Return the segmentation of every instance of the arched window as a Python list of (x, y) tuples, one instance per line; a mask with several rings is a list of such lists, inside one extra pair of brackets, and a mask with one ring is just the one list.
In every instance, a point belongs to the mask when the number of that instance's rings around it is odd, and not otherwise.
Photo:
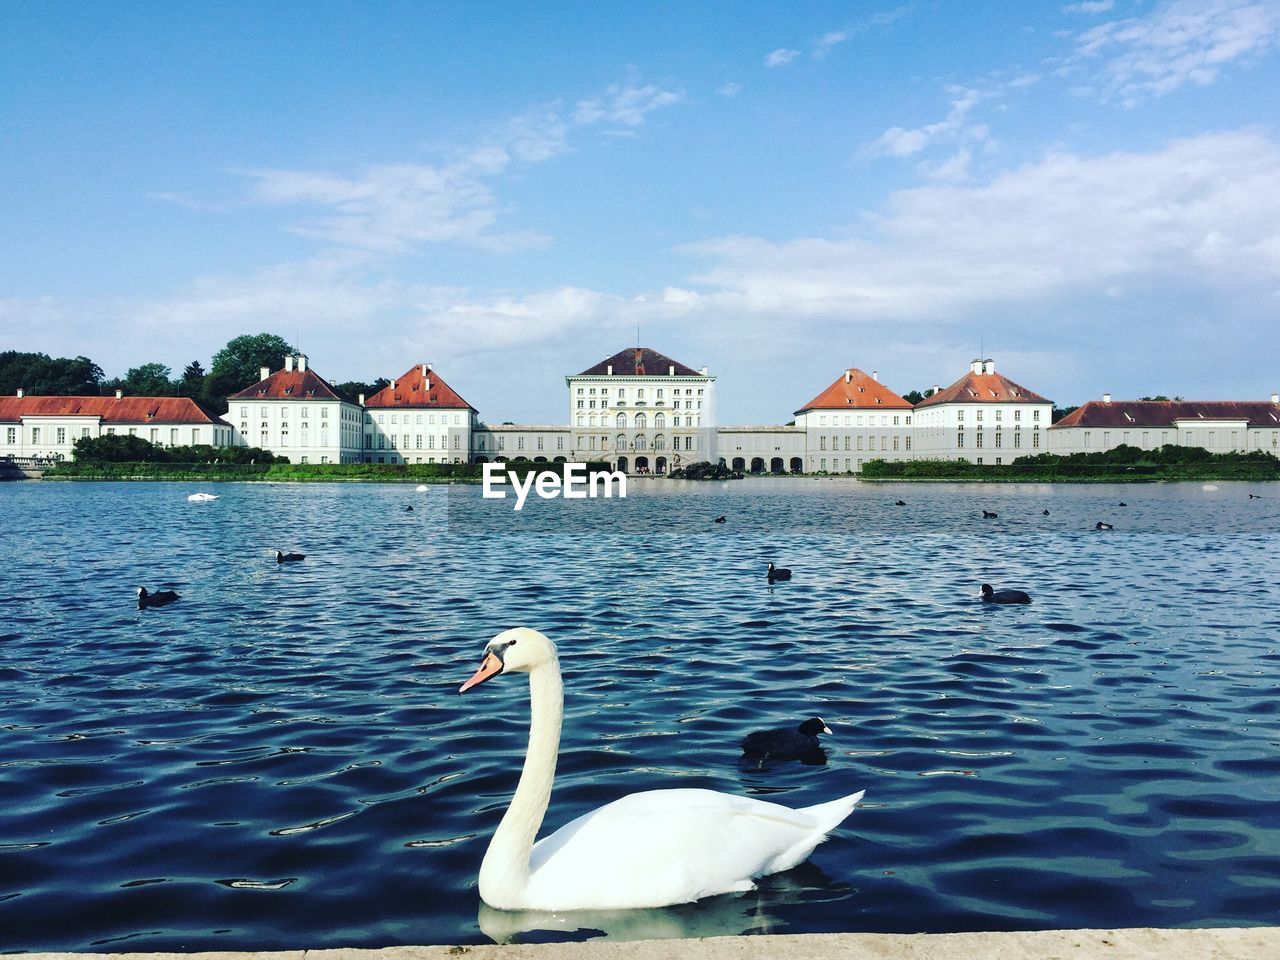
[(616, 418), (616, 427), (620, 429), (625, 429), (627, 426), (627, 419), (625, 413), (619, 413)]
[(645, 435), (639, 433), (634, 440), (634, 449), (639, 451), (647, 449), (647, 441)]
[(627, 449), (626, 438), (624, 434), (618, 434), (615, 439), (615, 449), (621, 451)]
[(662, 413), (656, 413), (654, 420), (654, 429), (665, 429), (666, 424), (665, 421), (665, 415)]
[(664, 451), (666, 448), (666, 441), (665, 436), (661, 434), (657, 434), (654, 439), (653, 444), (654, 451)]
[(642, 430), (647, 428), (647, 416), (642, 412), (636, 414), (634, 420), (634, 425), (635, 429)]

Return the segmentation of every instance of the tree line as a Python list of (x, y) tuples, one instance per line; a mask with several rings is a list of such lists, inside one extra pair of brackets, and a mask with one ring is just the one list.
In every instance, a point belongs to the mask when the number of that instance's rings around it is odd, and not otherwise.
[[(119, 389), (127, 396), (177, 396), (190, 398), (212, 413), (220, 415), (228, 410), (227, 397), (258, 382), (261, 368), (280, 369), (285, 355), (299, 352), (286, 340), (274, 333), (236, 336), (212, 357), (207, 371), (200, 359), (192, 360), (176, 377), (170, 367), (160, 362), (149, 362), (130, 368), (123, 377), (107, 378), (102, 368), (88, 357), (56, 358), (39, 352), (0, 351), (0, 395), (12, 396), (21, 388), (29, 395), (78, 396), (111, 396)], [(333, 385), (338, 392), (354, 402), (362, 392), (367, 398), (389, 384), (390, 380), (379, 378), (373, 382), (349, 381)]]

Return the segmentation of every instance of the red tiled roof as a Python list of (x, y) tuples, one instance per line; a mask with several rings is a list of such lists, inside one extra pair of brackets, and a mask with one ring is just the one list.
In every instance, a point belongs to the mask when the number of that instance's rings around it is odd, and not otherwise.
[(425, 365), (418, 364), (367, 400), (366, 408), (433, 408), (474, 409), (462, 398), (433, 370), (425, 369)]
[(1074, 427), (1148, 427), (1173, 428), (1175, 420), (1248, 420), (1249, 426), (1280, 428), (1280, 404), (1264, 401), (1089, 401), (1053, 425), (1050, 429)]
[(318, 399), (341, 400), (345, 399), (323, 378), (309, 368), (304, 371), (295, 370), (290, 371), (280, 370), (273, 373), (265, 379), (231, 396), (230, 400), (278, 399), (301, 400), (313, 400)]
[(795, 412), (799, 414), (812, 409), (833, 410), (866, 409), (912, 409), (912, 404), (869, 375), (856, 368), (851, 368), (815, 398)]
[(581, 372), (578, 376), (598, 376), (609, 375), (609, 368), (612, 367), (612, 375), (621, 376), (668, 376), (672, 367), (676, 376), (704, 376), (701, 372), (649, 348), (635, 347), (625, 349)]
[(224, 420), (206, 411), (190, 398), (180, 397), (125, 397), (117, 399), (113, 396), (27, 396), (23, 397), (0, 397), (0, 421), (17, 422), (23, 417), (64, 417), (75, 416), (96, 417), (105, 423), (179, 423), (228, 425)]
[(922, 400), (916, 407), (925, 407), (948, 402), (965, 403), (1051, 403), (1048, 399), (1025, 388), (999, 373), (976, 374), (971, 371), (950, 386)]

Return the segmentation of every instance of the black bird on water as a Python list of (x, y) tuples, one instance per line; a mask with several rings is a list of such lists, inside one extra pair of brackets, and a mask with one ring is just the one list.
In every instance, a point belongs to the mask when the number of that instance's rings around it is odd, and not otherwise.
[(832, 734), (830, 730), (821, 717), (812, 717), (795, 728), (774, 729), (750, 733), (744, 738), (741, 745), (744, 758), (756, 761), (813, 759), (826, 760), (818, 740), (819, 734)]
[(298, 553), (281, 553), (278, 549), (276, 559), (278, 563), (301, 561), (305, 559), (305, 555)]
[(405, 508), (406, 512), (413, 512), (414, 508), (414, 507), (410, 505)]
[(984, 602), (1000, 604), (1031, 604), (1031, 598), (1027, 593), (1017, 590), (1008, 590), (994, 591), (990, 584), (981, 584), (982, 598)]
[(1117, 504), (1121, 507), (1126, 507), (1127, 503), (1122, 501)]
[(726, 523), (726, 517), (722, 515), (714, 519), (714, 523)]
[(777, 581), (790, 581), (793, 572), (788, 568), (779, 568), (775, 567), (774, 563), (770, 561), (767, 571), (767, 578), (770, 583)]
[(149, 593), (145, 587), (138, 587), (137, 596), (139, 609), (164, 606), (180, 599), (179, 594), (171, 590), (158, 591), (153, 594)]
[(983, 508), (983, 519), (993, 519), (998, 518), (998, 513), (989, 511)]
[(1047, 516), (1049, 515), (1049, 511), (1050, 510), (1047, 509), (1043, 510), (1042, 515)]
[(1247, 495), (1249, 499), (1262, 499), (1260, 495), (1256, 495), (1251, 493)]
[(904, 501), (900, 499), (895, 502), (895, 506), (904, 506), (906, 505), (905, 501)]
[(1094, 529), (1101, 531), (1108, 530), (1113, 530), (1113, 525), (1111, 524), (1100, 521), (1098, 521)]

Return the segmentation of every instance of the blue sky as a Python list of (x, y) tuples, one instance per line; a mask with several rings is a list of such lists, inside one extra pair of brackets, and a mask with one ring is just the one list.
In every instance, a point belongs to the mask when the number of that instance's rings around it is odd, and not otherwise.
[(1273, 0), (797, 4), (53, 3), (8, 1), (0, 14), (0, 347), (92, 356), (113, 376), (140, 362), (203, 363), (234, 334), (267, 330), (298, 340), (320, 372), (333, 380), (389, 378), (426, 359), (488, 419), (557, 422), (567, 415), (563, 378), (636, 341), (717, 373), (723, 422), (781, 422), (852, 364), (903, 391), (956, 380), (982, 345), (1004, 373), (1063, 404), (1160, 392), (1195, 398), (1261, 398), (1280, 388), (1280, 5)]

